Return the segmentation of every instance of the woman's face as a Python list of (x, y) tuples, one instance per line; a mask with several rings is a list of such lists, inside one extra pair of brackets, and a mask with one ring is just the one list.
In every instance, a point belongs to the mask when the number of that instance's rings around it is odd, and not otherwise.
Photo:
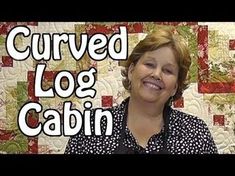
[(132, 64), (130, 65), (128, 73), (128, 77), (131, 82), (131, 96), (134, 96), (135, 98), (139, 98), (150, 103), (154, 103), (157, 102), (164, 105), (170, 97), (175, 95), (178, 87), (177, 80), (178, 82), (178, 76), (179, 68), (177, 63), (173, 52), (171, 48), (167, 46), (165, 46), (153, 51), (147, 52), (139, 59), (136, 65)]

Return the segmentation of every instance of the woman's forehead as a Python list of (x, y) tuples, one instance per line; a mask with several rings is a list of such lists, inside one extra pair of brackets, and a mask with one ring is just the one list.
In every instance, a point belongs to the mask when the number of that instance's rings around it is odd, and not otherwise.
[(149, 52), (144, 53), (140, 59), (143, 60), (148, 60), (156, 62), (161, 62), (166, 64), (170, 64), (174, 65), (177, 64), (176, 58), (174, 54), (174, 51), (169, 47), (164, 47), (160, 48), (156, 50), (152, 51), (147, 51)]

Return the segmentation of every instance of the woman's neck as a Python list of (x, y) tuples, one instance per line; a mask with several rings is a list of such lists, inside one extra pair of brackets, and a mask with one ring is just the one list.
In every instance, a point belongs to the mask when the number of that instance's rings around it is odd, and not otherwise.
[(164, 123), (163, 118), (163, 110), (164, 106), (157, 106), (157, 104), (145, 102), (139, 100), (137, 101), (132, 97), (130, 97), (128, 108), (127, 126), (138, 142), (141, 146), (145, 148), (147, 145), (149, 138), (153, 135), (160, 132), (162, 128)]
[(164, 115), (163, 114), (164, 105), (160, 105), (156, 103), (152, 103), (141, 100), (137, 100), (133, 97), (130, 97), (128, 108), (128, 113), (129, 115), (133, 115), (137, 118), (140, 118), (152, 120), (160, 118)]

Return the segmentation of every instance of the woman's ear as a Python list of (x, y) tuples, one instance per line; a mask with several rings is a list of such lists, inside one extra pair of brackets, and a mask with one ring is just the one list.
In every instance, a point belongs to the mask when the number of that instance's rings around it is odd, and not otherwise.
[(129, 81), (131, 81), (132, 75), (132, 73), (134, 69), (134, 64), (132, 62), (128, 69), (128, 77)]

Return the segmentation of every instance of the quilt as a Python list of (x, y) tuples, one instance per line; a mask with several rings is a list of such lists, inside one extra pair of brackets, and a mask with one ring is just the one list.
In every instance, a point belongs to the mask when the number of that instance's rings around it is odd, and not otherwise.
[[(25, 104), (30, 101), (40, 103), (43, 109), (53, 109), (62, 114), (64, 102), (72, 102), (71, 107), (82, 110), (84, 109), (83, 102), (90, 101), (93, 107), (103, 107), (105, 108), (120, 104), (120, 102), (129, 95), (122, 86), (122, 80), (121, 71), (123, 67), (122, 61), (117, 61), (107, 56), (99, 61), (92, 59), (88, 53), (81, 54), (81, 58), (75, 60), (66, 42), (61, 42), (59, 55), (53, 55), (59, 60), (36, 60), (38, 56), (30, 54), (28, 58), (24, 59), (23, 53), (28, 45), (29, 53), (33, 50), (31, 37), (34, 33), (36, 37), (46, 33), (51, 37), (57, 34), (63, 34), (64, 40), (66, 40), (66, 34), (76, 34), (75, 42), (78, 47), (81, 43), (83, 37), (99, 34), (107, 37), (106, 39), (111, 43), (109, 39), (118, 31), (120, 26), (126, 26), (128, 37), (128, 53), (130, 54), (133, 48), (145, 35), (158, 28), (166, 26), (175, 26), (182, 35), (186, 38), (191, 51), (192, 63), (190, 70), (190, 85), (181, 98), (173, 103), (173, 108), (195, 115), (203, 119), (207, 124), (212, 134), (220, 154), (230, 154), (235, 153), (235, 38), (235, 23), (229, 22), (98, 22), (6, 22), (1, 22), (0, 25), (0, 153), (18, 153), (23, 154), (27, 153), (46, 154), (62, 154), (64, 150), (69, 137), (64, 135), (59, 135), (51, 136), (41, 132), (33, 136), (27, 136), (19, 127), (19, 123), (17, 119), (20, 111)], [(76, 75), (85, 70), (89, 70), (92, 66), (96, 69), (94, 89), (97, 91), (94, 97), (78, 97), (73, 94), (71, 96), (63, 97), (56, 94), (49, 98), (35, 96), (35, 72), (38, 64), (44, 65), (45, 67), (41, 85), (42, 89), (46, 90), (53, 86), (54, 81), (61, 71), (66, 70), (68, 75)], [(18, 60), (13, 59), (6, 48), (9, 34), (14, 29), (19, 29), (20, 33), (14, 38), (14, 45), (21, 53)], [(26, 119), (27, 124), (37, 127), (39, 121), (44, 122), (43, 113), (35, 113), (30, 111)], [(43, 48), (43, 43), (40, 39), (37, 44), (39, 50)], [(65, 81), (63, 86), (69, 86)], [(48, 58), (53, 57), (49, 53)], [(115, 46), (120, 49), (119, 45)], [(54, 50), (59, 49), (55, 47)]]

